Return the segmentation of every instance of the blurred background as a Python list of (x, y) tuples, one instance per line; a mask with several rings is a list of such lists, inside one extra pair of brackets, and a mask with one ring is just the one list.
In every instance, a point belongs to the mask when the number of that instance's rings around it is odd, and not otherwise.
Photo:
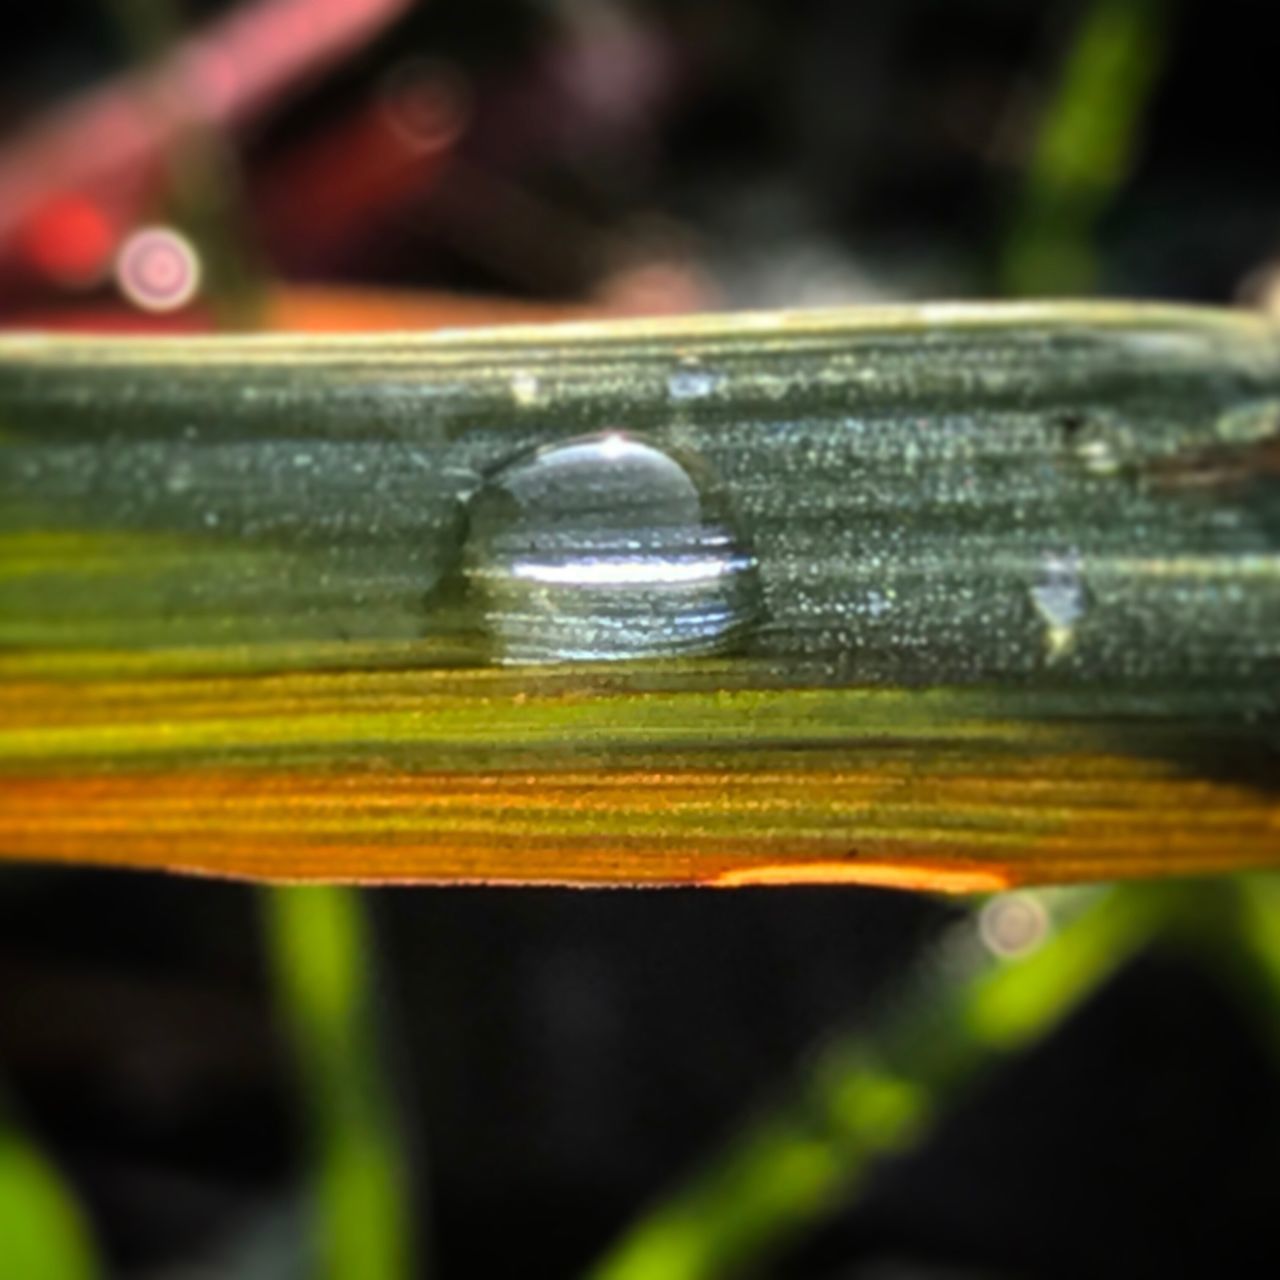
[[(0, 327), (132, 331), (393, 329), (946, 297), (1125, 295), (1280, 309), (1280, 172), (1274, 154), (1275, 6), (1248, 0), (704, 0), (99, 0), (59, 0), (10, 12), (0, 46)], [(316, 1275), (315, 1168), (363, 1119), (324, 1119), (364, 1090), (392, 1180), (359, 1221), (401, 1203), (413, 1256), (330, 1275), (575, 1276), (805, 1073), (818, 1045), (875, 1025), (964, 911), (921, 896), (854, 890), (623, 893), (409, 889), (274, 900), (249, 887), (113, 873), (0, 869), (0, 1276), (268, 1277)], [(923, 1145), (884, 1164), (856, 1198), (833, 1196), (762, 1269), (786, 1277), (1174, 1276), (1274, 1273), (1280, 1097), (1273, 1060), (1230, 996), (1197, 968), (1157, 948), (1120, 972), (1058, 1033), (974, 1088)], [(17, 1264), (21, 1233), (80, 1242), (45, 1271)], [(674, 1275), (656, 1254), (643, 1275)]]
[(6, 325), (378, 327), (595, 314), (873, 302), (916, 297), (1100, 293), (1216, 301), (1262, 298), (1279, 241), (1280, 177), (1268, 163), (1275, 45), (1269, 5), (1242, 0), (1052, 0), (821, 0), (772, 4), (730, 0), (489, 0), (56, 0), (8, 24), (0, 54), (0, 317)]

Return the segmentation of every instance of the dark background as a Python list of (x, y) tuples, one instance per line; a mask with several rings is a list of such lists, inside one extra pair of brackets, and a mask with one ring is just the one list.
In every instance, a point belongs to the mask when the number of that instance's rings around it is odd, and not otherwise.
[[(271, 280), (340, 282), (614, 311), (999, 295), (1037, 129), (1088, 5), (985, 0), (595, 5), (435, 0), (276, 105), (232, 139), (244, 256)], [(380, 1007), (417, 1164), (421, 1210), (440, 1275), (572, 1275), (753, 1112), (782, 1096), (816, 1044), (893, 1008), (895, 986), (958, 910), (917, 896), (852, 889), (641, 893), (403, 889), (367, 893), (376, 929)], [(176, 1276), (184, 1263), (236, 1275), (232, 1259), (297, 1230), (303, 1168), (295, 1078), (267, 979), (254, 889), (118, 872), (0, 870), (0, 1079), (10, 1110), (69, 1178), (113, 1267), (128, 1276)], [(923, 1151), (885, 1165), (864, 1197), (769, 1268), (785, 1277), (1264, 1275), (1278, 1272), (1275, 1159), (1280, 1133), (1275, 1076), (1245, 1023), (1213, 981), (1171, 956), (1151, 955), (1124, 973), (1052, 1040), (977, 1085)], [(1163, 47), (1127, 165), (1088, 223), (1096, 270), (1076, 291), (1224, 302), (1265, 299), (1280, 238), (1280, 167), (1275, 162), (1277, 40), (1271, 3), (1187, 1), (1146, 7)], [(13, 139), (50, 109), (125, 66), (129, 46), (111, 6), (53, 2), (8, 13), (0, 54), (0, 123)], [(410, 176), (337, 227), (323, 192), (350, 186), (341, 133), (412, 57), (452, 111), (444, 174)], [(0, 296), (0, 322), (35, 311), (112, 319), (120, 305), (107, 282), (70, 289), (16, 268)], [(321, 232), (313, 241), (272, 230), (269, 184), (314, 145), (330, 180), (299, 195)], [(191, 25), (228, 7), (193, 2), (178, 9)]]

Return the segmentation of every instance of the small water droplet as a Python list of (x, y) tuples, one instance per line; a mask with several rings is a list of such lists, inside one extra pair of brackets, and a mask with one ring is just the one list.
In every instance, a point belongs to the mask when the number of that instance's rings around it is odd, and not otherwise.
[(1048, 658), (1052, 661), (1064, 656), (1073, 647), (1076, 625), (1087, 609), (1086, 593), (1081, 574), (1081, 558), (1075, 550), (1063, 554), (1050, 553), (1042, 560), (1039, 577), (1031, 589), (1032, 602), (1046, 626), (1045, 643)]
[(1075, 450), (1084, 468), (1096, 475), (1115, 475), (1120, 469), (1120, 462), (1109, 442), (1100, 438), (1082, 440)]
[(1280, 404), (1273, 400), (1263, 400), (1236, 406), (1220, 415), (1215, 424), (1215, 432), (1220, 440), (1229, 444), (1252, 444), (1275, 439), (1280, 433)]
[(862, 603), (862, 612), (873, 619), (877, 619), (890, 612), (893, 607), (892, 595), (873, 589), (867, 592)]
[(511, 378), (511, 392), (516, 403), (522, 406), (531, 406), (538, 401), (541, 389), (539, 380), (537, 376), (527, 371), (520, 371), (513, 374)]
[(721, 652), (730, 647), (759, 615), (760, 603), (756, 561), (738, 536), (705, 462), (634, 436), (608, 432), (555, 444), (518, 457), (493, 474), (472, 500), (463, 571), (481, 609), (500, 662), (608, 661)]
[(691, 361), (685, 363), (668, 377), (668, 393), (673, 400), (688, 400), (704, 398), (714, 393), (722, 383), (723, 377), (715, 371), (707, 369), (695, 362)]
[(1057, 422), (1063, 439), (1081, 467), (1096, 476), (1111, 476), (1120, 472), (1123, 464), (1117, 448), (1123, 433), (1121, 428), (1104, 413), (1097, 411), (1088, 412), (1072, 410), (1059, 415)]

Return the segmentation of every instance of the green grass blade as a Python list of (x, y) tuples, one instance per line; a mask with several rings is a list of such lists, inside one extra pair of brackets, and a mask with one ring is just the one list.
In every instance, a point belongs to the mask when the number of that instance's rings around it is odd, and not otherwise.
[(1131, 170), (1145, 107), (1163, 63), (1169, 0), (1094, 0), (1087, 7), (1067, 57), (1058, 86), (1045, 111), (1028, 168), (1013, 228), (1006, 244), (1002, 272), (1005, 292), (1017, 296), (1087, 294), (1098, 286), (1094, 240), (1097, 221)]
[(334, 1280), (396, 1280), (415, 1275), (408, 1161), (379, 1056), (377, 1023), (372, 1013), (373, 985), (366, 920), (358, 894), (346, 889), (306, 887), (269, 890), (264, 900), (280, 998), (292, 1035), (315, 1144), (315, 1192), (322, 1273)]
[(0, 1127), (0, 1280), (91, 1280), (100, 1275), (90, 1231), (79, 1209), (51, 1166), (32, 1146), (7, 1127)]
[[(1136, 890), (1114, 890), (1092, 904), (1025, 960), (1010, 963), (979, 956), (972, 928), (953, 942), (934, 979), (917, 992), (892, 1022), (871, 1038), (856, 1036), (832, 1044), (816, 1060), (792, 1102), (750, 1126), (703, 1169), (632, 1228), (589, 1273), (591, 1280), (705, 1280), (745, 1272), (849, 1196), (879, 1156), (910, 1146), (959, 1086), (998, 1058), (1044, 1035), (1159, 928), (1175, 896)], [(1059, 898), (1067, 914), (1080, 908), (1080, 895)]]

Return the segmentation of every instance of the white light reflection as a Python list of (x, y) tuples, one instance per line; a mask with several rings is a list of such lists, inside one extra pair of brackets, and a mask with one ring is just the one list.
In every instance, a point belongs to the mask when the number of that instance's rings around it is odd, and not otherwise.
[(708, 582), (727, 575), (743, 567), (742, 563), (729, 559), (707, 559), (683, 561), (599, 559), (577, 561), (564, 564), (550, 564), (539, 562), (518, 562), (512, 565), (510, 573), (517, 578), (554, 585), (589, 586), (634, 586)]

